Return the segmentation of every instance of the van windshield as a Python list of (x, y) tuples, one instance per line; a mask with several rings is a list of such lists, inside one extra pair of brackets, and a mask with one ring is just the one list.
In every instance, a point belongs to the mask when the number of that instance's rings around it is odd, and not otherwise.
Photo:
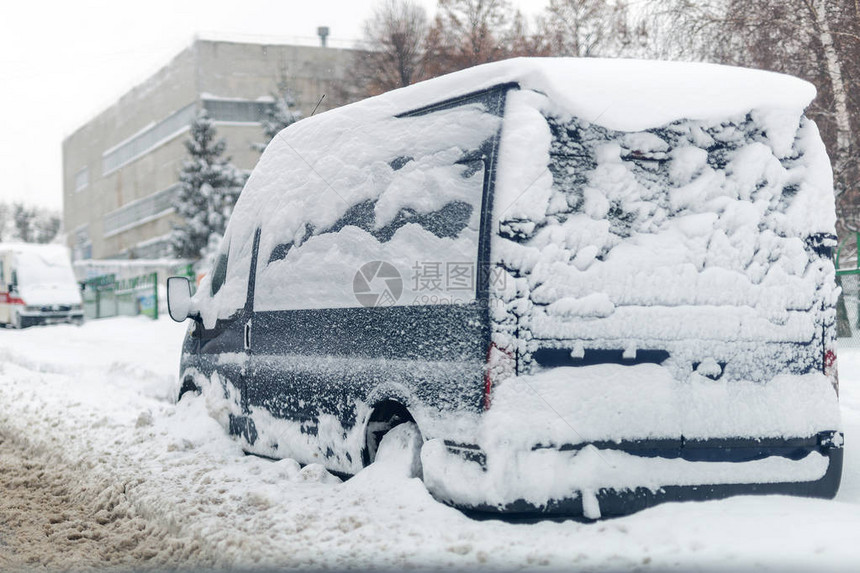
[(17, 254), (17, 275), (19, 286), (25, 287), (74, 286), (76, 281), (67, 256), (61, 251), (34, 253), (36, 252), (21, 253)]

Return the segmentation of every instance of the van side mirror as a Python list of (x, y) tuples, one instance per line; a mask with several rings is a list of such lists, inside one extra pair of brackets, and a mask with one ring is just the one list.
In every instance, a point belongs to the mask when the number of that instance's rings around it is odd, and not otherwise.
[(185, 277), (170, 277), (167, 281), (167, 299), (169, 315), (175, 322), (182, 322), (192, 315), (192, 310), (191, 289), (189, 280)]

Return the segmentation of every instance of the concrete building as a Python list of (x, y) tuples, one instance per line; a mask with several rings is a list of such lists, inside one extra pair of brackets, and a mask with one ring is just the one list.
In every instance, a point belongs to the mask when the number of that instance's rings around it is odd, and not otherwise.
[(327, 94), (318, 111), (337, 106), (336, 88), (351, 60), (353, 51), (347, 49), (198, 39), (163, 68), (70, 135), (63, 143), (64, 224), (75, 260), (94, 258), (154, 258), (167, 255), (166, 240), (176, 220), (172, 205), (182, 161), (188, 156), (183, 143), (188, 137), (189, 125), (200, 108), (208, 110), (220, 136), (227, 140), (227, 154), (238, 168), (252, 169), (261, 155), (251, 145), (266, 140), (259, 122), (281, 78), (286, 78), (304, 116), (309, 116), (322, 94)]

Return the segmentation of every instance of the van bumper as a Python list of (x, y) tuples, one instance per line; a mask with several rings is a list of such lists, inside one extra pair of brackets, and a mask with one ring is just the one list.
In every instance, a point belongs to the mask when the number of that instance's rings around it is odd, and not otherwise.
[(81, 323), (85, 320), (83, 310), (78, 311), (39, 311), (31, 312), (23, 311), (19, 312), (20, 324), (22, 328), (38, 325), (69, 323)]
[[(431, 448), (424, 460), (424, 478), (429, 490), (439, 500), (480, 517), (504, 516), (511, 517), (568, 517), (590, 519), (626, 515), (665, 502), (698, 501), (721, 499), (738, 495), (789, 495), (832, 499), (840, 488), (843, 460), (842, 433), (830, 431), (806, 438), (791, 439), (665, 440), (581, 444), (556, 447), (536, 446), (532, 451), (547, 455), (570, 456), (591, 447), (607, 456), (609, 452), (624, 452), (637, 461), (679, 460), (688, 463), (701, 475), (714, 468), (720, 483), (672, 483), (670, 478), (665, 484), (640, 486), (571, 488), (564, 494), (544, 497), (528, 490), (528, 476), (521, 475), (516, 464), (494, 469), (485, 452), (476, 446), (445, 441)], [(732, 479), (732, 470), (737, 468), (739, 477), (751, 465), (765, 460), (776, 461), (784, 468), (815, 462), (826, 468), (817, 479), (784, 479), (796, 473), (780, 471), (758, 474), (755, 480)], [(517, 486), (510, 487), (510, 483), (523, 485), (517, 497)], [(516, 460), (517, 454), (505, 457)]]

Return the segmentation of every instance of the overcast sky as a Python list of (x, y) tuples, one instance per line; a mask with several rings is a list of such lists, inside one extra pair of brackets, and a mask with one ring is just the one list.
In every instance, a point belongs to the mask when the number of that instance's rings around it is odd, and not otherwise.
[[(373, 9), (374, 0), (150, 0), (133, 2), (122, 0), (52, 0), (31, 2), (7, 1), (0, 6), (0, 107), (3, 111), (0, 126), (0, 201), (20, 201), (58, 209), (62, 206), (61, 140), (114, 101), (128, 89), (147, 78), (191, 42), (196, 33), (217, 33), (261, 35), (303, 43), (314, 42), (317, 26), (328, 25), (335, 45), (350, 45), (360, 37), (360, 26)], [(536, 13), (546, 4), (545, 0), (514, 0), (514, 4), (528, 13)], [(432, 18), (435, 11), (436, 0), (420, 0)]]

